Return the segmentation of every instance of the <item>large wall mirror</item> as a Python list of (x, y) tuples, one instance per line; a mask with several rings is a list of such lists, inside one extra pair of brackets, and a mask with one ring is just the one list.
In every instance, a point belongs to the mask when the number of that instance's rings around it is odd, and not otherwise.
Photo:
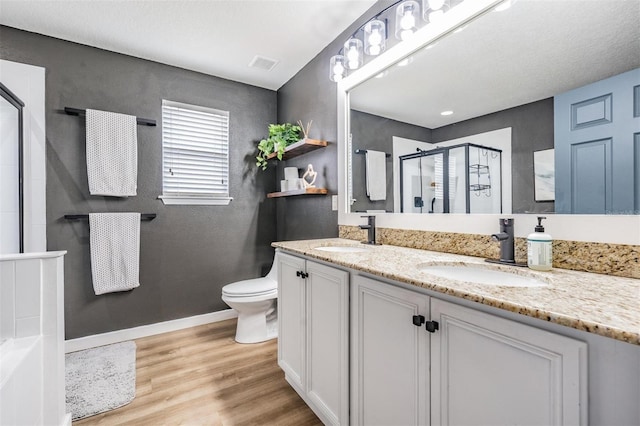
[[(640, 210), (640, 118), (637, 111), (640, 100), (640, 28), (637, 24), (639, 6), (636, 0), (596, 2), (588, 0), (568, 1), (519, 0), (511, 9), (500, 12), (490, 11), (441, 37), (348, 89), (347, 123), (351, 141), (347, 162), (351, 197), (348, 201), (349, 212), (440, 213), (510, 213), (637, 214)], [(369, 165), (376, 174), (382, 166), (386, 175), (386, 184), (382, 194), (367, 195), (367, 151), (384, 152), (387, 159)], [(586, 119), (581, 143), (558, 147), (558, 128), (576, 126), (572, 120)], [(557, 182), (560, 177), (587, 195), (574, 194)], [(558, 106), (558, 95), (572, 91), (578, 92), (562, 106)], [(618, 140), (609, 134), (615, 126), (627, 128)], [(628, 84), (622, 89), (616, 77), (627, 73)], [(588, 142), (612, 139), (614, 147), (601, 143), (591, 146)], [(594, 83), (613, 78), (609, 84), (591, 90)], [(437, 155), (444, 149), (450, 155), (448, 163)], [(610, 97), (599, 102), (588, 102), (612, 93)], [(500, 151), (501, 161), (495, 162), (495, 149)], [(448, 149), (471, 144), (471, 149)], [(617, 158), (610, 158), (616, 151), (625, 153)], [(576, 110), (575, 105), (584, 101), (584, 108)], [(562, 142), (572, 136), (561, 134)], [(607, 126), (595, 126), (601, 120)], [(607, 114), (615, 116), (608, 122)], [(576, 150), (577, 145), (588, 149)]]
[[(444, 196), (470, 199), (494, 196), (494, 211), (481, 210), (477, 213), (512, 214), (535, 219), (535, 214), (572, 213), (576, 224), (582, 224), (583, 214), (598, 214), (597, 220), (634, 225), (636, 231), (640, 199), (640, 28), (637, 24), (639, 8), (637, 0), (596, 2), (588, 0), (562, 1), (519, 0), (507, 11), (495, 12), (497, 1), (462, 2), (448, 13), (458, 13), (438, 28), (422, 28), (412, 40), (400, 42), (338, 83), (338, 109), (341, 197), (339, 224), (359, 224), (362, 213), (401, 213), (381, 215), (381, 226), (485, 233), (487, 226), (475, 228), (463, 219), (434, 214), (443, 212)], [(611, 160), (611, 143), (581, 144), (590, 149), (578, 151), (556, 145), (558, 99), (570, 105), (562, 126), (581, 126), (594, 131), (585, 142), (610, 140), (612, 136), (601, 133), (598, 124), (614, 118), (614, 125), (621, 116), (621, 108), (608, 102), (623, 99), (632, 118), (626, 125), (624, 156)], [(373, 200), (367, 194), (366, 151), (385, 153), (386, 189)], [(571, 210), (571, 193), (557, 188), (555, 174), (575, 183), (588, 193), (601, 194), (601, 177), (614, 182), (612, 194), (575, 202), (585, 210)], [(467, 145), (486, 147), (470, 154), (458, 149), (457, 168), (423, 152)], [(470, 191), (489, 184), (470, 175), (470, 166), (484, 168), (489, 165), (493, 191)], [(602, 89), (597, 82), (623, 75), (627, 91), (618, 95), (616, 85)], [(558, 157), (568, 160), (580, 158), (580, 173), (568, 173), (570, 166), (557, 168)], [(616, 209), (608, 200), (624, 186), (624, 198), (633, 200)], [(501, 152), (500, 166), (491, 166), (493, 148)], [(454, 211), (450, 202), (449, 213), (475, 213), (468, 205)], [(494, 222), (477, 214), (474, 222), (489, 224)], [(452, 187), (460, 188), (460, 180), (466, 185), (464, 192), (451, 192)], [(414, 177), (400, 175), (400, 163)], [(565, 237), (570, 240), (582, 225), (578, 225)], [(565, 96), (583, 87), (585, 91), (574, 96)], [(620, 215), (618, 221), (610, 219), (611, 214)], [(614, 95), (603, 98), (594, 92)], [(450, 191), (438, 188), (446, 183)], [(622, 177), (626, 183), (615, 186)]]

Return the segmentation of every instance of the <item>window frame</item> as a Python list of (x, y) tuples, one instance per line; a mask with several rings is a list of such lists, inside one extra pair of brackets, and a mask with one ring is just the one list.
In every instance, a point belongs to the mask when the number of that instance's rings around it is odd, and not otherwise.
[[(163, 99), (162, 104), (162, 193), (158, 198), (162, 200), (165, 205), (227, 205), (234, 199), (230, 195), (230, 172), (231, 168), (229, 162), (230, 148), (229, 144), (230, 134), (229, 128), (230, 120), (230, 112), (213, 108), (190, 104)], [(201, 194), (187, 193), (182, 193), (171, 191), (167, 191), (165, 184), (166, 175), (165, 170), (166, 155), (165, 151), (169, 143), (165, 138), (165, 107), (181, 108), (188, 111), (203, 112), (221, 117), (226, 117), (227, 130), (226, 135), (226, 158), (227, 162), (226, 179), (226, 184), (227, 192), (223, 193), (219, 192), (214, 192)]]

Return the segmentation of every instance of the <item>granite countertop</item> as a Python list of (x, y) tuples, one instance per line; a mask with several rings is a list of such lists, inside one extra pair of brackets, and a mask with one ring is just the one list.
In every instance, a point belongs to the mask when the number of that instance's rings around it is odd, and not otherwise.
[[(386, 245), (378, 246), (366, 246), (352, 240), (336, 238), (281, 242), (274, 242), (272, 246), (286, 251), (329, 262), (345, 267), (487, 305), (630, 343), (640, 346), (640, 280), (636, 279), (558, 269), (545, 272), (510, 266), (490, 264), (480, 258)], [(479, 267), (503, 270), (516, 274), (539, 279), (548, 285), (540, 287), (512, 287), (476, 284), (437, 277), (420, 271), (418, 265), (474, 265)], [(328, 252), (315, 249), (322, 246), (353, 246), (367, 249), (363, 252)]]

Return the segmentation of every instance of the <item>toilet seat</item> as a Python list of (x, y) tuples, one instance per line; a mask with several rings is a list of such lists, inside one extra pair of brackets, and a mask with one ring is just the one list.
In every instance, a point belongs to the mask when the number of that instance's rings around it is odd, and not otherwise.
[(265, 296), (266, 299), (277, 296), (277, 281), (266, 278), (258, 278), (241, 281), (226, 285), (222, 289), (222, 295), (227, 297), (236, 298), (250, 297)]

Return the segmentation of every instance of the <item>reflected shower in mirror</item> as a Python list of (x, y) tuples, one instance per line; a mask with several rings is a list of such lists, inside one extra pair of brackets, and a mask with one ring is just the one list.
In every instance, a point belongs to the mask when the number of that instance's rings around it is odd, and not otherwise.
[[(422, 196), (410, 192), (406, 195), (400, 192), (399, 158), (411, 152), (398, 150), (397, 140), (408, 139), (425, 151), (440, 149), (445, 146), (468, 143), (497, 148), (491, 144), (476, 142), (478, 136), (502, 129), (509, 129), (509, 148), (501, 153), (501, 213), (537, 213), (542, 212), (620, 214), (638, 213), (640, 205), (640, 82), (640, 31), (637, 0), (601, 1), (553, 1), (521, 0), (504, 12), (490, 12), (422, 49), (348, 92), (350, 111), (349, 121), (352, 149), (377, 150), (393, 154), (387, 163), (387, 196), (385, 201), (370, 201), (362, 188), (366, 175), (364, 159), (351, 155), (353, 194), (350, 211), (384, 210), (390, 212), (445, 212), (444, 206), (425, 195), (433, 182), (422, 182), (419, 175), (414, 187), (423, 189)], [(555, 148), (555, 200), (536, 199), (534, 188), (534, 152)], [(619, 132), (622, 115), (628, 116), (623, 132)], [(463, 192), (473, 194), (470, 177)], [(498, 175), (491, 172), (492, 185), (498, 183)], [(474, 214), (474, 209), (467, 203), (463, 209)], [(625, 153), (617, 158), (611, 155), (617, 150)], [(421, 157), (423, 164), (435, 161)], [(615, 104), (622, 99), (625, 105)]]

